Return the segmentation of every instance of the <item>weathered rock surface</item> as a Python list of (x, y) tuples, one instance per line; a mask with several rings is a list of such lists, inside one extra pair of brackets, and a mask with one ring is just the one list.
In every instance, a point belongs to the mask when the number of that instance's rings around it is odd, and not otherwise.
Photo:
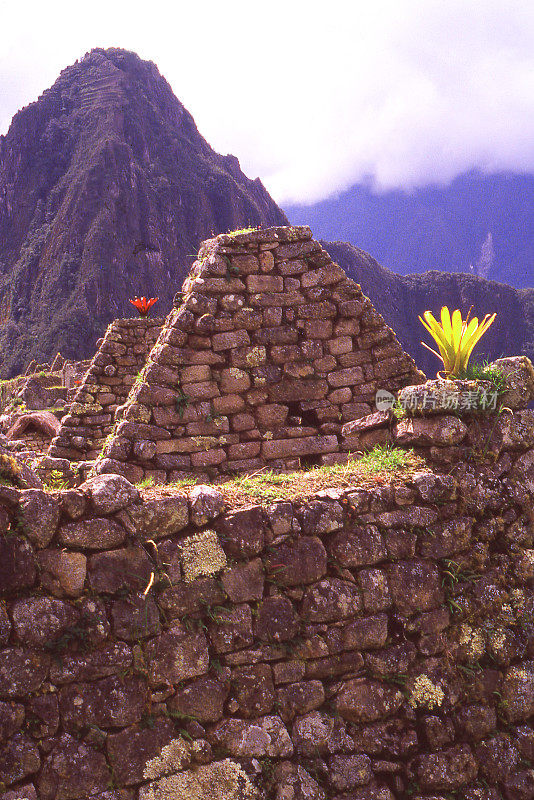
[[(390, 800), (407, 797), (434, 800), (457, 795), (464, 800), (531, 800), (533, 783), (534, 641), (532, 632), (534, 557), (529, 480), (533, 467), (528, 427), (531, 411), (520, 410), (501, 428), (499, 461), (469, 462), (442, 473), (425, 467), (394, 479), (323, 490), (310, 500), (289, 500), (225, 509), (219, 488), (146, 501), (122, 479), (98, 480), (54, 497), (57, 533), (45, 545), (35, 524), (31, 540), (20, 524), (20, 506), (28, 492), (4, 486), (0, 492), (0, 719), (2, 800), (86, 800), (164, 800), (169, 796), (231, 798), (250, 800), (249, 779), (262, 795), (284, 800)], [(469, 421), (467, 440), (471, 442), (481, 420)], [(194, 545), (200, 572), (190, 571)]]

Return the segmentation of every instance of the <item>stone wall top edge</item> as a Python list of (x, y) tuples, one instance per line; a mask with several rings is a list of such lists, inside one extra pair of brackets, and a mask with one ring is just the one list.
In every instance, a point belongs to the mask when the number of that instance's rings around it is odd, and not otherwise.
[(240, 245), (252, 243), (265, 243), (269, 242), (278, 243), (284, 243), (308, 240), (312, 238), (312, 230), (307, 226), (282, 226), (263, 229), (258, 229), (241, 233), (224, 233), (202, 242), (201, 247), (207, 247), (211, 245)]
[(119, 326), (123, 325), (129, 327), (133, 326), (144, 327), (153, 327), (164, 324), (166, 317), (149, 317), (145, 318), (137, 317), (125, 317), (116, 319), (110, 324)]
[[(246, 502), (232, 503), (224, 493), (224, 484), (196, 484), (178, 491), (174, 494), (168, 494), (146, 497), (124, 477), (113, 473), (106, 473), (91, 477), (79, 486), (60, 491), (51, 492), (46, 489), (25, 489), (0, 485), (0, 504), (15, 509), (28, 503), (34, 497), (47, 495), (47, 503), (56, 501), (60, 506), (68, 499), (69, 505), (75, 496), (86, 498), (92, 493), (92, 486), (97, 483), (118, 481), (121, 487), (114, 487), (128, 499), (122, 507), (133, 505), (143, 505), (156, 501), (167, 501), (177, 498), (187, 501), (191, 505), (198, 503), (212, 505), (220, 510), (213, 517), (253, 508), (260, 508), (265, 511), (272, 507), (286, 504), (295, 508), (304, 509), (315, 504), (319, 501), (336, 504), (348, 502), (350, 498), (359, 495), (377, 500), (382, 497), (397, 506), (391, 491), (399, 487), (414, 487), (421, 482), (426, 485), (429, 481), (438, 484), (446, 484), (451, 490), (457, 483), (455, 478), (430, 467), (422, 466), (419, 470), (391, 476), (389, 480), (372, 485), (362, 482), (340, 487), (333, 486), (316, 490), (305, 496), (285, 497), (260, 500), (251, 498)], [(86, 518), (115, 515), (117, 507), (108, 512), (88, 510), (82, 515)]]

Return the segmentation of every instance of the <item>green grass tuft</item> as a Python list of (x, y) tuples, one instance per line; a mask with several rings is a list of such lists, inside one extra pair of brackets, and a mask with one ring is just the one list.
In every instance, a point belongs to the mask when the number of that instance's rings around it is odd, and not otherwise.
[(497, 367), (492, 366), (487, 360), (481, 364), (476, 362), (471, 364), (460, 374), (454, 378), (465, 380), (474, 380), (487, 381), (491, 383), (496, 391), (501, 395), (506, 389), (506, 377), (502, 371)]
[(137, 488), (147, 488), (152, 487), (156, 485), (155, 479), (151, 476), (150, 477), (146, 477), (137, 483), (136, 484)]
[(246, 234), (259, 230), (259, 226), (254, 226), (256, 227), (247, 227), (230, 231), (227, 232), (227, 235), (232, 236), (236, 236), (242, 234)]

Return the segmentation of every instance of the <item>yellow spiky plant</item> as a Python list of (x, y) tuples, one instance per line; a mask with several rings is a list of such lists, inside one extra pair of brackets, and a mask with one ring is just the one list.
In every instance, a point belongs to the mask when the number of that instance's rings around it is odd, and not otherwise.
[(463, 375), (466, 371), (468, 362), (474, 347), (494, 321), (496, 314), (486, 314), (479, 324), (478, 317), (474, 317), (469, 321), (472, 305), (464, 321), (460, 309), (453, 310), (452, 317), (447, 306), (442, 306), (440, 323), (429, 310), (425, 311), (423, 317), (419, 316), (419, 320), (431, 335), (438, 346), (439, 353), (423, 342), (420, 343), (443, 362), (443, 371), (448, 376), (455, 377)]

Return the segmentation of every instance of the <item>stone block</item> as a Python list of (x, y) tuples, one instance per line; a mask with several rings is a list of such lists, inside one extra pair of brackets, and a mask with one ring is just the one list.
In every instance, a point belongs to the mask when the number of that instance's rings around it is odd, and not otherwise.
[(238, 413), (245, 408), (245, 401), (239, 394), (232, 394), (230, 395), (225, 395), (213, 398), (212, 402), (215, 413), (224, 415)]
[(157, 540), (173, 535), (183, 530), (189, 524), (189, 509), (187, 498), (179, 495), (153, 500), (147, 500), (143, 504), (131, 507), (127, 513), (136, 532), (141, 538)]
[(310, 320), (322, 320), (329, 319), (336, 316), (337, 312), (336, 304), (326, 301), (319, 302), (300, 305), (298, 309), (298, 317)]
[(376, 721), (392, 715), (401, 707), (404, 699), (402, 693), (389, 685), (363, 678), (356, 678), (346, 682), (333, 702), (338, 713), (346, 720), (359, 724), (364, 724)]
[(395, 442), (405, 445), (444, 446), (458, 445), (462, 442), (467, 432), (467, 426), (461, 419), (448, 415), (426, 418), (407, 418), (400, 421), (394, 428), (393, 434)]
[(94, 651), (67, 654), (60, 660), (55, 658), (52, 662), (50, 672), (50, 679), (57, 684), (67, 684), (73, 682), (82, 682), (93, 681), (116, 674), (125, 672), (131, 667), (133, 658), (131, 648), (121, 642), (114, 642)]
[(220, 392), (217, 384), (214, 380), (201, 382), (184, 384), (183, 383), (181, 388), (189, 403), (205, 400), (208, 400), (218, 396)]
[(68, 734), (63, 734), (53, 745), (52, 749), (46, 758), (37, 782), (39, 797), (43, 800), (78, 800), (89, 796), (104, 797), (112, 779), (104, 754), (94, 747), (74, 738)]
[(111, 728), (122, 727), (139, 722), (147, 701), (147, 688), (144, 680), (136, 677), (126, 677), (110, 676), (91, 683), (80, 683), (68, 684), (59, 691), (59, 705), (62, 724), (67, 731), (79, 731), (88, 725), (95, 725), (101, 728)]
[(258, 331), (254, 335), (254, 339), (258, 344), (265, 345), (278, 345), (295, 344), (298, 340), (298, 331), (292, 327), (277, 325), (272, 327), (265, 327)]
[(275, 698), (271, 667), (265, 664), (258, 664), (234, 669), (232, 673), (230, 704), (237, 706), (236, 711), (240, 717), (253, 718), (262, 716), (272, 711)]
[(289, 307), (293, 308), (303, 303), (304, 299), (300, 292), (292, 291), (287, 291), (282, 293), (274, 292), (265, 292), (253, 294), (249, 296), (249, 302), (252, 307), (260, 308), (271, 307)]
[(313, 680), (287, 684), (277, 689), (276, 694), (277, 705), (280, 714), (283, 720), (286, 724), (290, 722), (297, 716), (301, 716), (319, 708), (323, 705), (325, 698), (325, 694), (323, 684), (318, 680)]
[(143, 781), (144, 777), (144, 770), (148, 761), (159, 755), (163, 747), (168, 744), (175, 737), (172, 721), (160, 718), (155, 721), (151, 727), (145, 727), (136, 724), (119, 732), (108, 735), (106, 742), (106, 748), (116, 784), (121, 787), (134, 785)]
[(333, 452), (337, 450), (339, 446), (337, 436), (332, 435), (326, 436), (321, 436), (317, 436), (292, 439), (268, 440), (263, 442), (262, 447), (262, 456), (267, 459), (290, 458)]
[(250, 721), (235, 719), (229, 719), (222, 722), (210, 731), (209, 738), (210, 742), (233, 756), (249, 758), (285, 758), (293, 754), (293, 744), (286, 728), (278, 716), (266, 716)]
[(255, 442), (244, 442), (239, 444), (231, 445), (228, 449), (228, 460), (235, 460), (252, 459), (259, 455), (261, 447), (260, 442), (253, 441)]
[(59, 530), (58, 539), (61, 544), (68, 547), (82, 548), (92, 550), (106, 550), (117, 546), (123, 543), (126, 537), (126, 530), (114, 521), (106, 518), (95, 518), (82, 520), (61, 526)]
[(40, 579), (43, 586), (56, 597), (78, 597), (83, 593), (87, 567), (87, 557), (81, 553), (47, 549), (40, 552), (38, 556)]
[(38, 749), (36, 745), (30, 738), (23, 734), (19, 733), (9, 740), (0, 753), (0, 780), (4, 786), (9, 785), (26, 778), (38, 771), (41, 765), (41, 761)]
[(253, 254), (248, 254), (244, 255), (232, 255), (232, 267), (241, 275), (248, 275), (256, 273), (259, 271), (259, 266), (258, 259)]
[(57, 499), (37, 489), (27, 489), (21, 494), (18, 515), (22, 531), (36, 548), (44, 548), (50, 543), (56, 531), (59, 520), (59, 505)]
[(227, 653), (251, 645), (253, 641), (252, 628), (252, 616), (250, 607), (244, 603), (228, 609), (222, 609), (218, 611), (216, 621), (211, 622), (208, 628), (209, 636), (212, 646), (217, 653)]
[(227, 350), (250, 345), (250, 338), (246, 330), (241, 329), (236, 331), (231, 331), (215, 334), (212, 338), (213, 351)]
[(507, 719), (515, 722), (528, 720), (534, 713), (534, 661), (529, 661), (516, 666), (510, 667), (505, 674), (502, 693), (503, 697), (504, 712)]
[[(232, 277), (225, 277), (223, 278), (204, 278), (202, 284), (198, 287), (198, 291), (204, 291), (208, 293), (222, 294), (233, 293), (239, 293), (244, 292), (245, 288), (244, 282), (238, 278)], [(191, 297), (188, 301), (188, 306), (191, 301)]]
[(422, 789), (426, 791), (455, 791), (468, 784), (475, 779), (478, 770), (476, 761), (468, 744), (458, 744), (453, 747), (438, 753), (423, 754), (413, 759), (410, 765)]
[(265, 560), (266, 574), (280, 586), (292, 586), (311, 583), (323, 577), (327, 570), (327, 553), (321, 541), (316, 537), (310, 537), (302, 536), (292, 542), (280, 544)]
[(14, 630), (18, 641), (23, 645), (42, 647), (46, 645), (51, 645), (62, 636), (66, 629), (71, 628), (79, 623), (80, 613), (76, 607), (57, 599), (36, 596), (15, 601), (11, 608)]
[(50, 657), (44, 653), (21, 647), (13, 647), (2, 650), (2, 657), (0, 661), (0, 698), (9, 699), (19, 697), (23, 698), (39, 689), (48, 675), (50, 663)]
[(247, 277), (246, 282), (247, 290), (252, 293), (273, 292), (284, 292), (284, 281), (283, 276), (259, 274), (252, 274)]
[(251, 380), (248, 373), (235, 367), (232, 367), (227, 369), (223, 369), (220, 374), (219, 385), (221, 392), (228, 394), (238, 394), (250, 388), (251, 384)]
[(308, 588), (302, 602), (301, 612), (304, 619), (314, 623), (336, 621), (356, 615), (362, 609), (362, 602), (359, 589), (355, 584), (336, 578), (326, 578)]
[(115, 600), (112, 604), (111, 609), (112, 629), (115, 637), (131, 642), (136, 642), (146, 637), (156, 635), (160, 629), (160, 621), (158, 608), (154, 600), (150, 595), (137, 594)]
[(136, 545), (132, 545), (127, 547), (90, 556), (88, 566), (89, 580), (93, 589), (98, 592), (113, 594), (121, 591), (128, 590), (137, 592), (146, 589), (152, 573), (152, 564), (144, 549)]
[(159, 636), (149, 642), (146, 648), (149, 666), (149, 678), (151, 685), (175, 685), (186, 679), (197, 677), (208, 673), (209, 663), (208, 645), (206, 638), (202, 632), (188, 632), (182, 624), (175, 623), (172, 627)]
[(138, 490), (121, 475), (110, 475), (99, 475), (90, 479), (81, 485), (80, 490), (89, 500), (96, 514), (106, 515), (111, 514), (138, 500), (140, 496)]
[(261, 559), (257, 558), (254, 560), (235, 565), (224, 572), (222, 576), (222, 584), (231, 602), (238, 603), (249, 602), (255, 600), (260, 600), (263, 596), (264, 581), (263, 566)]
[(443, 603), (444, 598), (439, 571), (436, 566), (428, 562), (413, 560), (389, 564), (387, 570), (389, 584), (394, 603), (401, 613), (411, 613), (435, 608)]
[(383, 647), (386, 643), (388, 631), (388, 621), (385, 614), (380, 614), (373, 617), (359, 618), (346, 622), (338, 628), (331, 628), (325, 636), (330, 654), (334, 654), (341, 651), (352, 650), (358, 651)]
[(382, 536), (375, 526), (370, 525), (365, 527), (357, 527), (341, 531), (334, 536), (329, 546), (330, 554), (344, 567), (356, 567), (372, 565), (386, 559), (386, 552)]
[(192, 366), (186, 367), (180, 370), (180, 383), (193, 383), (209, 381), (211, 380), (211, 367), (206, 364), (197, 364)]
[(201, 452), (191, 453), (191, 463), (193, 467), (200, 467), (215, 466), (224, 462), (227, 458), (226, 453), (223, 449), (219, 448)]
[(206, 577), (197, 579), (191, 582), (178, 581), (161, 593), (159, 600), (160, 604), (169, 619), (179, 619), (185, 615), (191, 615), (202, 611), (209, 606), (218, 605), (224, 602), (224, 594), (215, 578)]
[(329, 781), (336, 790), (341, 791), (349, 790), (367, 784), (373, 776), (373, 772), (371, 768), (371, 760), (367, 755), (361, 754), (354, 755), (336, 755), (330, 758), (329, 763)]
[[(31, 587), (35, 582), (37, 572), (35, 554), (30, 544), (22, 537), (3, 533), (0, 537), (0, 594), (4, 595)], [(7, 529), (9, 518), (3, 527)]]
[(353, 386), (363, 382), (364, 378), (362, 369), (359, 366), (340, 370), (332, 372), (327, 376), (328, 383), (333, 387), (337, 388), (343, 386)]
[(201, 724), (218, 722), (224, 715), (224, 707), (229, 691), (229, 686), (227, 682), (207, 676), (203, 676), (193, 680), (184, 688), (179, 689), (170, 700), (168, 704), (171, 713), (191, 717)]
[(300, 625), (298, 616), (292, 604), (288, 598), (284, 597), (273, 596), (264, 599), (259, 607), (255, 623), (255, 634), (260, 640), (270, 642), (279, 642), (291, 640), (298, 632)]
[(257, 506), (249, 506), (229, 513), (218, 522), (216, 528), (226, 553), (231, 556), (237, 556), (241, 558), (248, 558), (259, 554), (264, 548), (265, 524), (261, 507)]
[(304, 329), (306, 337), (310, 339), (317, 339), (322, 340), (327, 339), (331, 339), (333, 335), (333, 325), (331, 320), (323, 319), (306, 319)]

